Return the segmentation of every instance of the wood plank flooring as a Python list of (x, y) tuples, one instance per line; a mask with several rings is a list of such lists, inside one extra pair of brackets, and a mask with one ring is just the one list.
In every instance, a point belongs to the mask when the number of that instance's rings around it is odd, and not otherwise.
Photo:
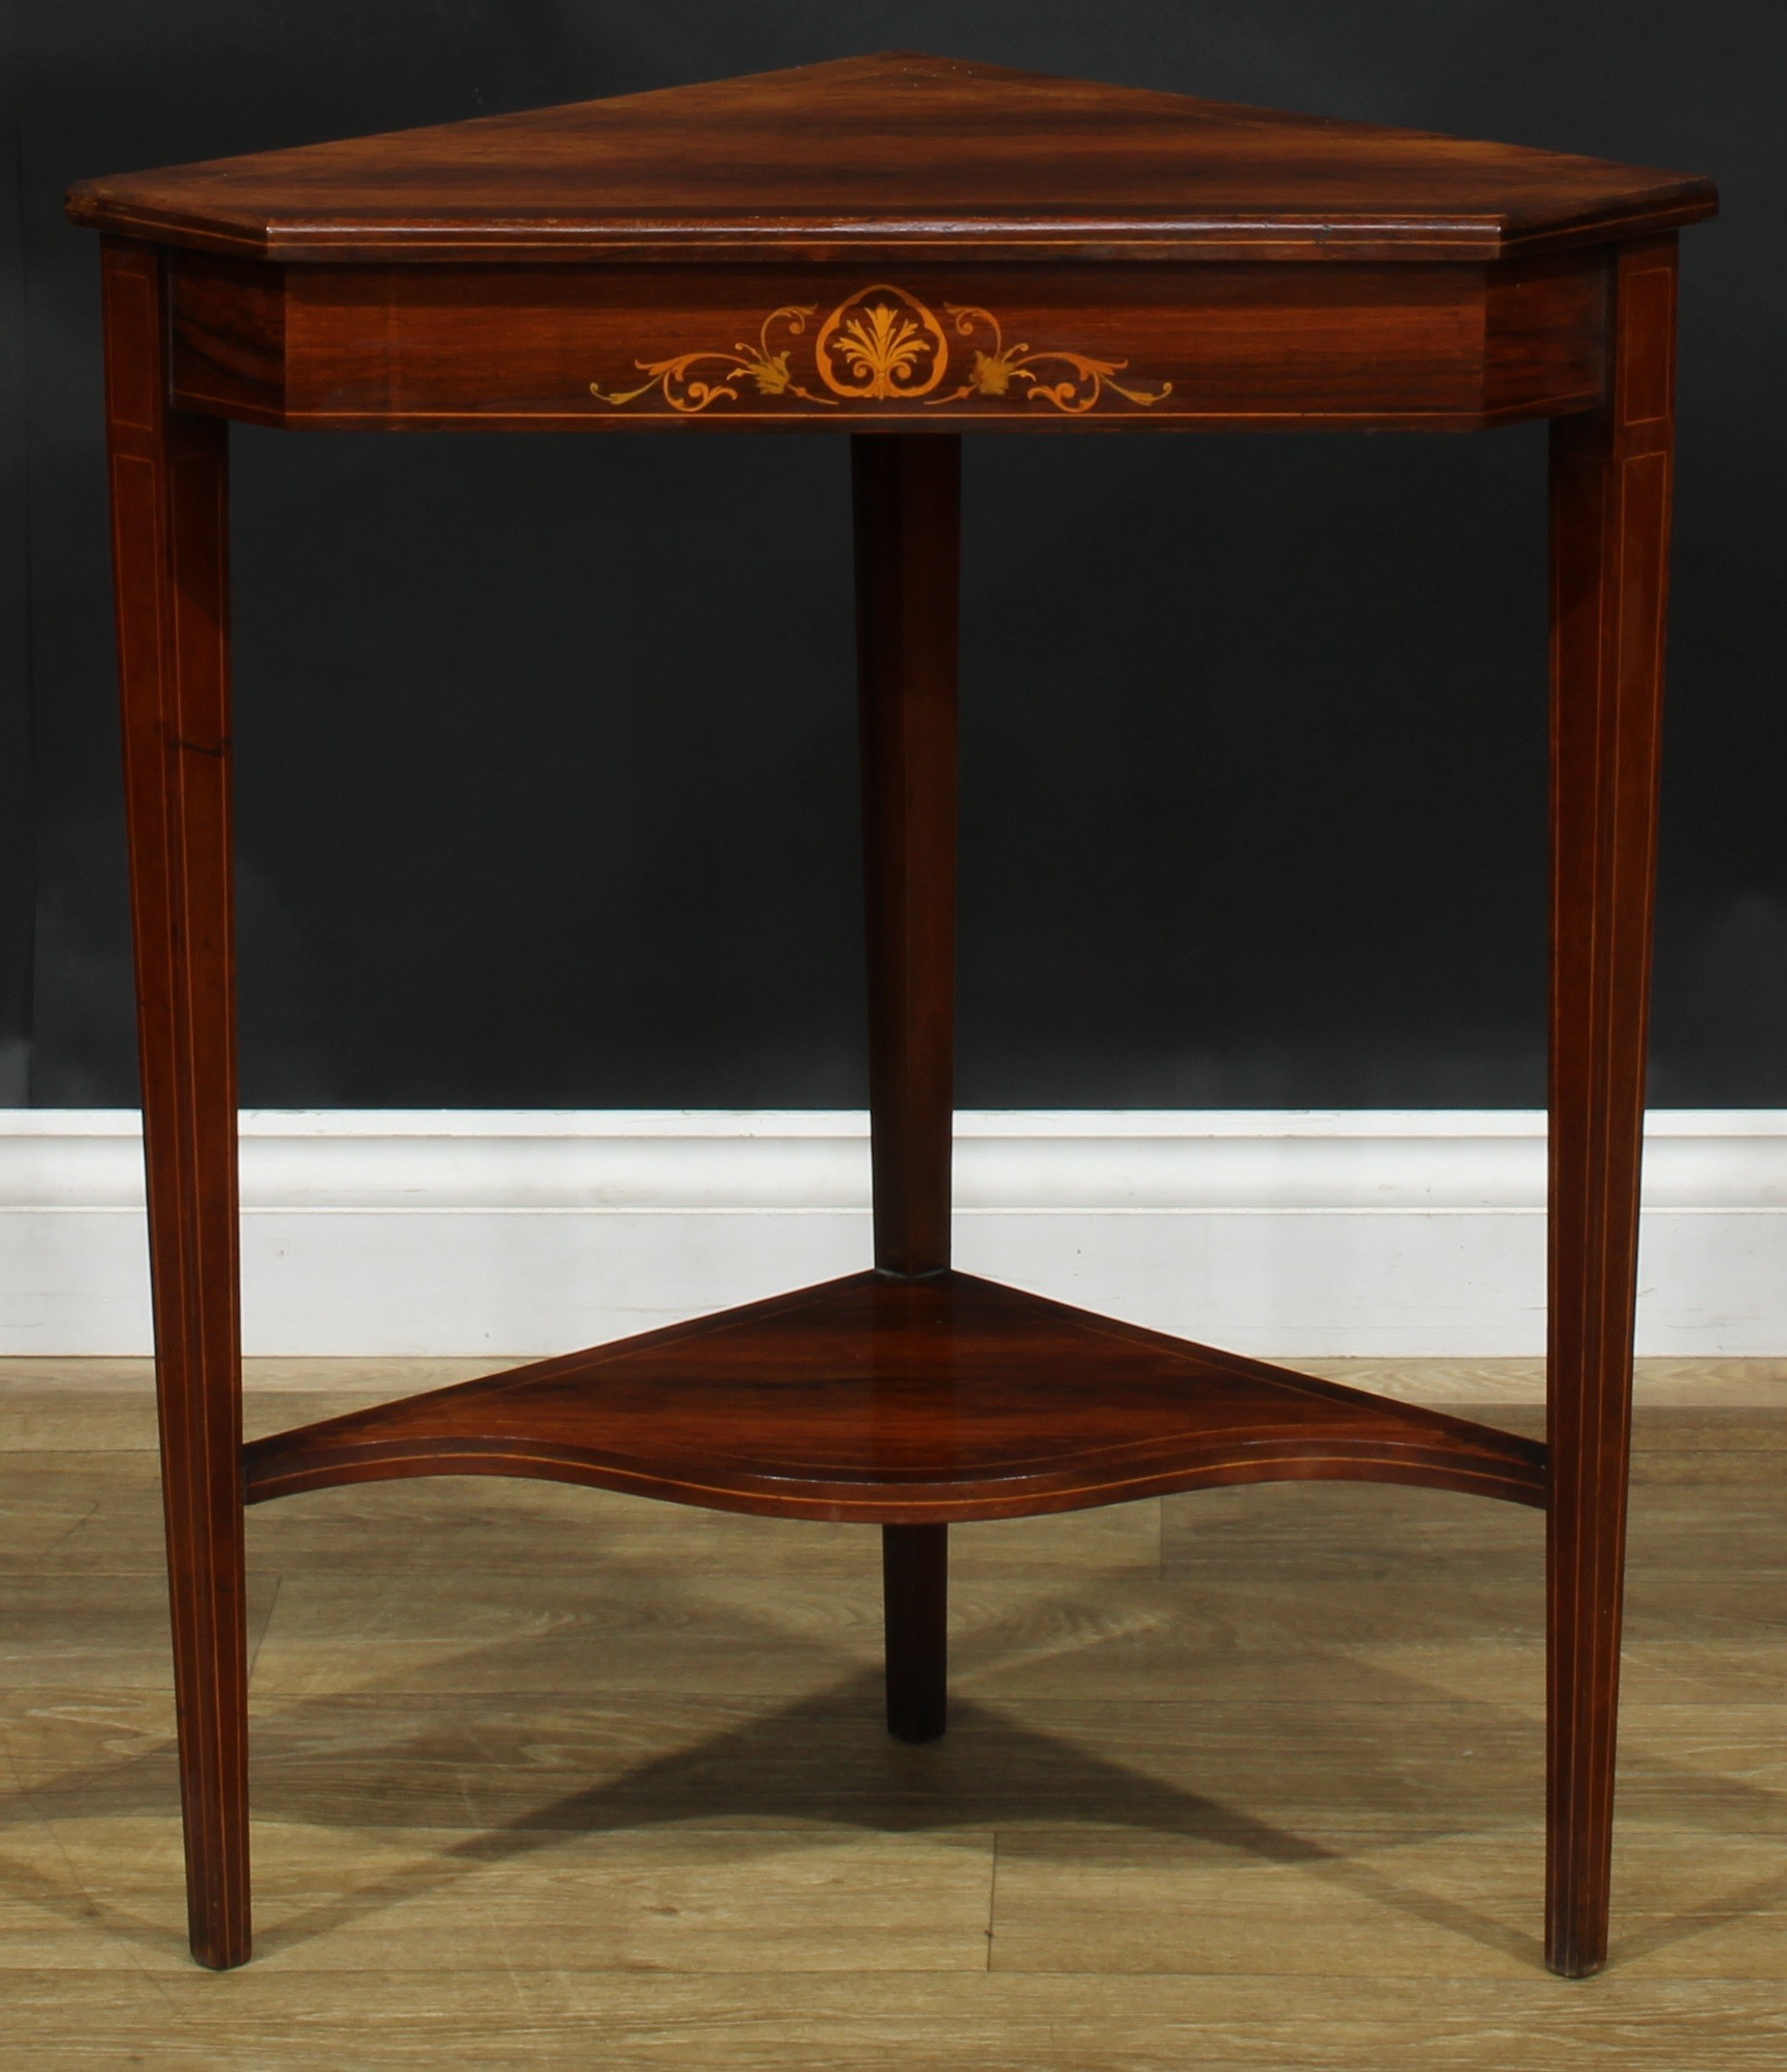
[[(243, 1973), (204, 1975), (185, 1957), (153, 1419), (146, 1362), (0, 1361), (0, 2064), (38, 2067), (593, 2066), (1151, 2072), (1157, 2068), (1767, 2068), (1787, 2064), (1787, 1362), (1649, 1362), (1640, 1383), (1613, 1957), (1604, 1978), (1566, 1984), (1540, 1967), (1542, 1518), (1436, 1493), (1340, 1486), (1237, 1490), (955, 1532), (951, 1733), (924, 1749), (892, 1742), (880, 1728), (878, 1537), (872, 1529), (759, 1521), (548, 1485), (447, 1480), (319, 1492), (250, 1513), (257, 1957)], [(262, 1431), (478, 1371), (473, 1362), (278, 1362), (254, 1367), (249, 1427)], [(1537, 1430), (1535, 1365), (1334, 1361), (1333, 1376)]]

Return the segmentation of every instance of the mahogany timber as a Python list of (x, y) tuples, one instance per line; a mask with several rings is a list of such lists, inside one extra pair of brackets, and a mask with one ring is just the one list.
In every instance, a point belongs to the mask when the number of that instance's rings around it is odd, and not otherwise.
[[(1559, 155), (899, 55), (80, 184), (68, 208), (104, 236), (108, 415), (158, 1372), (192, 1949), (206, 1965), (241, 1963), (249, 1946), (242, 1502), (335, 1483), (446, 1472), (546, 1475), (765, 1515), (877, 1520), (883, 1526), (889, 1726), (915, 1739), (944, 1727), (949, 1521), (1053, 1511), (1229, 1481), (1323, 1477), (1417, 1482), (1548, 1507), (1549, 1615), (1547, 1961), (1572, 1975), (1605, 1960), (1672, 429), (1675, 230), (1714, 211), (1709, 181)], [(226, 568), (226, 419), (310, 428), (824, 429), (854, 435), (877, 1272), (240, 1447)], [(1549, 1446), (1103, 1320), (951, 1271), (948, 1245), (955, 837), (954, 652), (960, 430), (1463, 427), (1552, 417), (1553, 831)]]
[(827, 261), (873, 269), (973, 254), (998, 259), (1489, 261), (1566, 245), (1586, 247), (1675, 229), (1713, 212), (1715, 190), (1706, 179), (1570, 155), (1040, 75), (963, 60), (894, 52), (704, 84), (80, 182), (69, 200), (77, 223), (171, 246), (254, 259), (320, 262)]
[(731, 1311), (263, 1439), (244, 1449), (248, 1501), (338, 1484), (444, 1472), (535, 1475), (767, 1516), (907, 1524), (1040, 1515), (1197, 1487), (1284, 1479), (1371, 1479), (1458, 1490), (1536, 1505), (1545, 1501), (1544, 1449), (1534, 1441), (1091, 1314), (960, 1272), (907, 1279), (869, 1272)]

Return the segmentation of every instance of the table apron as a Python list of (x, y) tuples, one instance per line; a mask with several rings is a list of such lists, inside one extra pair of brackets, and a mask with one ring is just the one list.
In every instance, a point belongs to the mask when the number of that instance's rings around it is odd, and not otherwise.
[(170, 251), (172, 400), (178, 408), (268, 424), (327, 429), (917, 429), (1464, 428), (1589, 408), (1605, 393), (1611, 248), (1494, 263), (918, 264), (883, 278), (846, 266), (281, 266)]

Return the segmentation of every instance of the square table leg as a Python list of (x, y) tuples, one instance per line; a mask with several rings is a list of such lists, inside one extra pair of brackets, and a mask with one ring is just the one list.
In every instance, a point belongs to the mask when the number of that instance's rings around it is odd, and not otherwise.
[(1552, 427), (1553, 867), (1548, 1417), (1550, 1442), (1547, 1958), (1554, 1971), (1579, 1977), (1601, 1967), (1607, 1951), (1660, 745), (1663, 657), (1671, 477), (1675, 254), (1673, 238), (1624, 245), (1610, 264), (1613, 348), (1608, 400), (1595, 412), (1555, 419)]
[[(882, 1273), (907, 1278), (942, 1272), (950, 1265), (957, 837), (957, 708), (961, 440), (956, 434), (856, 435), (852, 438), (867, 937), (875, 1265)], [(897, 1737), (919, 1742), (943, 1734), (946, 1709), (947, 1525), (917, 1523), (883, 1526), (888, 1727)]]
[(245, 1714), (247, 1679), (241, 1427), (228, 626), (227, 422), (169, 408), (164, 257), (154, 247), (108, 240), (104, 264), (106, 382), (117, 609), (161, 1444), (191, 1946), (200, 1962), (218, 1969), (243, 1963), (251, 1951)]

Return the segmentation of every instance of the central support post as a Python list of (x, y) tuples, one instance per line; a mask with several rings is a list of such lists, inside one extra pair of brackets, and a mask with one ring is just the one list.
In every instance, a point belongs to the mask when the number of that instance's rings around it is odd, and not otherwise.
[[(868, 967), (869, 1037), (875, 1265), (880, 1272), (908, 1279), (949, 1268), (953, 1105), (957, 821), (957, 693), (960, 539), (960, 437), (948, 434), (855, 435), (852, 441)], [(888, 1727), (899, 1739), (923, 1742), (942, 1735), (946, 1709), (947, 1526), (889, 1523), (883, 1529)]]

